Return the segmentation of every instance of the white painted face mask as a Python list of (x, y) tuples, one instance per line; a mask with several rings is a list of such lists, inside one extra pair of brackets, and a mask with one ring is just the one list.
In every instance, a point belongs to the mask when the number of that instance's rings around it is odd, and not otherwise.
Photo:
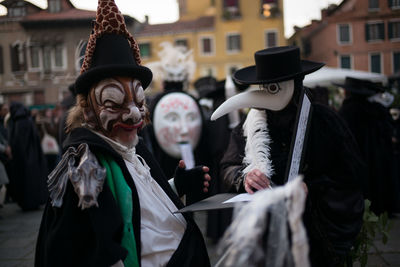
[(250, 108), (265, 109), (274, 111), (278, 111), (283, 109), (287, 106), (291, 99), (293, 95), (294, 91), (294, 80), (290, 80), (288, 81), (283, 81), (283, 82), (260, 85), (260, 89), (256, 90), (249, 91), (238, 94), (228, 99), (219, 106), (214, 112), (211, 117), (211, 120), (215, 120), (230, 112), (234, 110), (246, 108)]
[(185, 93), (177, 92), (167, 94), (160, 99), (156, 105), (153, 116), (153, 124), (156, 140), (163, 151), (172, 157), (177, 158), (181, 158), (179, 143), (189, 143), (194, 150), (197, 146), (201, 136), (202, 126), (202, 120), (200, 110), (194, 99)]

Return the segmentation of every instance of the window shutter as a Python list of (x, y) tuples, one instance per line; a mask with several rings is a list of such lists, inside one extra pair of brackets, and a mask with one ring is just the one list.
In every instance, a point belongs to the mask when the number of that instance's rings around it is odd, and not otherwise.
[(388, 0), (388, 5), (391, 9), (392, 5), (392, 0)]
[(18, 63), (18, 55), (17, 50), (15, 46), (10, 45), (10, 49), (11, 65), (11, 70), (14, 72), (19, 70)]
[(379, 23), (378, 27), (379, 29), (379, 38), (383, 40), (385, 39), (385, 30), (384, 23)]
[(393, 38), (393, 32), (392, 30), (393, 26), (393, 22), (388, 22), (388, 38), (391, 39)]
[(369, 31), (369, 24), (365, 24), (365, 35), (366, 41), (369, 41), (370, 40)]

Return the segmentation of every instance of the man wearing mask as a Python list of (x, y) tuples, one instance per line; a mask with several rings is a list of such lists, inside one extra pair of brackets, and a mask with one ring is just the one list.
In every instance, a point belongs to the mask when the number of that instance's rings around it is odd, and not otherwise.
[[(321, 68), (324, 64), (300, 59), (299, 47), (276, 47), (255, 52), (255, 65), (238, 70), (233, 76), (237, 83), (259, 85), (259, 90), (250, 91), (237, 95), (225, 101), (213, 115), (213, 120), (235, 109), (244, 108), (251, 108), (245, 120), (233, 130), (228, 148), (221, 162), (221, 171), (225, 183), (232, 192), (247, 192), (251, 194), (257, 191), (284, 184), (290, 155), (290, 147), (296, 127), (296, 116), (298, 112), (303, 87), (302, 83), (304, 76)], [(343, 263), (362, 225), (363, 199), (359, 187), (363, 165), (353, 138), (348, 129), (338, 115), (327, 107), (312, 102), (308, 135), (304, 142), (304, 157), (298, 173), (304, 175), (303, 189), (308, 193), (304, 218), (310, 246), (310, 259), (312, 266), (338, 266)]]
[(69, 134), (64, 143), (64, 154), (60, 163), (50, 175), (48, 180), (50, 197), (45, 209), (37, 242), (35, 266), (209, 266), (207, 251), (200, 231), (190, 215), (174, 213), (183, 206), (179, 198), (181, 195), (208, 191), (208, 167), (199, 167), (189, 170), (185, 170), (184, 162), (180, 162), (170, 186), (159, 166), (138, 136), (138, 132), (148, 120), (144, 89), (151, 83), (152, 73), (148, 68), (140, 65), (140, 57), (138, 45), (126, 28), (124, 19), (113, 0), (99, 0), (97, 14), (93, 31), (90, 36), (80, 76), (76, 80), (75, 86), (77, 100), (67, 119), (67, 130)]

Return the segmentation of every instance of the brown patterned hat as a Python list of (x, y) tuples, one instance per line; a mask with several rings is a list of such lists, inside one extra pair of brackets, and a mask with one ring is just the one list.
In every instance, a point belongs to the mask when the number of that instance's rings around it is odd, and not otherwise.
[(86, 49), (84, 61), (82, 65), (80, 75), (77, 79), (75, 85), (76, 93), (81, 94), (87, 94), (93, 84), (101, 80), (114, 76), (127, 76), (136, 78), (141, 81), (143, 88), (146, 88), (150, 83), (152, 79), (152, 73), (150, 69), (141, 65), (140, 53), (138, 45), (131, 34), (127, 30), (124, 18), (113, 0), (99, 0), (96, 17), (93, 27), (93, 31), (90, 35)]

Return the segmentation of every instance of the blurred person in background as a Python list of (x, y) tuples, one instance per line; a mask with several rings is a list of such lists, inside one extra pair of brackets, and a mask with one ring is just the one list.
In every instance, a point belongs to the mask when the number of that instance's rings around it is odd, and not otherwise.
[(46, 182), (47, 170), (46, 161), (42, 151), (40, 139), (38, 132), (28, 109), (22, 104), (14, 101), (10, 106), (10, 117), (7, 124), (9, 135), (9, 143), (12, 153), (12, 159), (10, 163), (10, 169), (9, 178), (10, 182), (9, 186), (11, 198), (25, 211), (37, 209), (40, 205), (45, 203), (47, 196)]

